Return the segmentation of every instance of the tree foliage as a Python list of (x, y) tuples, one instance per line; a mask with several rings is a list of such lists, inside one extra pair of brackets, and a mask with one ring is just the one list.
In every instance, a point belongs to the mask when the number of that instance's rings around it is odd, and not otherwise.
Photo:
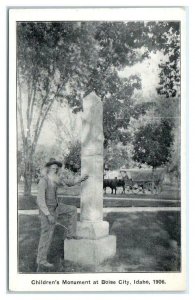
[[(55, 101), (63, 102), (66, 98), (74, 113), (82, 110), (82, 101), (86, 95), (93, 91), (102, 99), (104, 107), (104, 125), (105, 147), (111, 141), (120, 141), (125, 144), (129, 138), (126, 131), (132, 111), (132, 96), (135, 89), (141, 89), (141, 83), (139, 77), (133, 76), (128, 79), (121, 79), (117, 71), (127, 66), (131, 66), (149, 56), (149, 52), (159, 48), (170, 53), (171, 49), (175, 45), (172, 35), (178, 33), (171, 22), (152, 23), (140, 22), (17, 22), (17, 101), (18, 119), (23, 142), (23, 151), (25, 159), (25, 175), (27, 191), (30, 191), (33, 158), (44, 123)], [(169, 63), (172, 67), (173, 60)]]
[(132, 148), (131, 144), (128, 144), (128, 146), (124, 146), (120, 143), (116, 144), (112, 143), (114, 144), (108, 145), (110, 146), (105, 149), (104, 150), (104, 162), (107, 167), (111, 170), (117, 170), (123, 167), (131, 167), (135, 166), (136, 163), (132, 160)]
[(180, 96), (180, 55), (181, 51), (180, 38), (180, 23), (176, 21), (174, 22), (159, 22), (155, 24), (154, 22), (148, 24), (149, 31), (153, 34), (152, 38), (152, 42), (155, 46), (155, 47), (160, 49), (167, 57), (167, 61), (162, 64), (158, 64), (161, 70), (160, 75), (159, 88), (158, 86), (157, 91), (160, 95), (164, 95), (168, 98), (171, 97)]
[(142, 164), (146, 164), (152, 167), (152, 168), (156, 168), (161, 166), (165, 164), (170, 160), (171, 146), (173, 142), (172, 125), (166, 119), (162, 119), (159, 123), (149, 123), (145, 126), (140, 127), (135, 136), (133, 143), (134, 150), (133, 157), (134, 160)]
[(69, 153), (65, 156), (64, 161), (65, 168), (66, 168), (74, 172), (78, 172), (81, 168), (81, 143), (78, 141), (75, 143), (70, 144), (69, 149)]
[(177, 97), (173, 97), (167, 98), (161, 96), (156, 103), (155, 108), (155, 114), (160, 117), (163, 118), (167, 118), (169, 121), (169, 123), (172, 127), (173, 142), (170, 149), (170, 161), (169, 161), (167, 170), (178, 182), (179, 184), (181, 169), (180, 163), (181, 149), (181, 131), (180, 104), (180, 99)]

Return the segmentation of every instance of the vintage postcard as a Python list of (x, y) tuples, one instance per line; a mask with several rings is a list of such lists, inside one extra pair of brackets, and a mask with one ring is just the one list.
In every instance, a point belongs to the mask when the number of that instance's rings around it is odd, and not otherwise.
[(146, 291), (186, 291), (186, 171), (185, 151), (186, 117), (186, 23), (186, 12), (184, 7), (136, 8), (98, 8), (37, 9), (9, 9), (9, 291), (22, 292), (119, 291), (133, 292)]

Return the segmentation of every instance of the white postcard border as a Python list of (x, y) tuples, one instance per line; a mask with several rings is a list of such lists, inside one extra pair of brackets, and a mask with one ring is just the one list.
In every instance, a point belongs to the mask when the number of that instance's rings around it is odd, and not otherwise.
[[(155, 291), (182, 291), (186, 289), (186, 100), (186, 32), (185, 9), (181, 7), (175, 8), (151, 8), (115, 8), (67, 9), (11, 9), (9, 15), (9, 289), (12, 291), (64, 291)], [(182, 76), (181, 85), (181, 108), (182, 112), (181, 117), (181, 126), (182, 142), (181, 146), (182, 166), (182, 186), (181, 217), (182, 223), (181, 227), (182, 235), (182, 259), (181, 272), (165, 273), (106, 273), (74, 274), (19, 274), (17, 271), (17, 216), (17, 186), (16, 137), (16, 38), (16, 21), (39, 21), (92, 20), (121, 21), (166, 20), (174, 20), (181, 21), (181, 48), (182, 52), (181, 59)], [(153, 284), (148, 285), (131, 286), (119, 283), (119, 280), (124, 281), (139, 280), (149, 280)], [(87, 281), (90, 279), (92, 284), (84, 284), (80, 285), (70, 284), (67, 285), (62, 283), (63, 280), (78, 280)], [(56, 283), (50, 284), (33, 284), (33, 280), (39, 280), (56, 281)], [(152, 280), (165, 280), (167, 285), (155, 285)], [(116, 284), (101, 284), (101, 280), (112, 281), (116, 281)], [(99, 284), (92, 283), (99, 280)]]

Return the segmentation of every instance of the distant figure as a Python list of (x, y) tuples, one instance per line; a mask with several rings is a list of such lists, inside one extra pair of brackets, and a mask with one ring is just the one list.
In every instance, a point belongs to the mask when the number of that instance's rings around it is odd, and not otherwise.
[[(37, 203), (40, 212), (41, 226), (41, 233), (38, 247), (37, 262), (38, 265), (37, 270), (38, 273), (42, 267), (48, 268), (52, 268), (53, 264), (49, 263), (47, 260), (47, 256), (49, 248), (51, 243), (54, 230), (56, 222), (61, 224), (66, 223), (67, 229), (67, 234), (65, 235), (67, 239), (76, 239), (77, 213), (77, 208), (73, 206), (64, 204), (62, 203), (58, 203), (57, 194), (57, 186), (62, 185), (73, 186), (80, 183), (88, 178), (87, 174), (82, 178), (59, 178), (58, 174), (59, 168), (62, 168), (62, 163), (58, 161), (51, 157), (50, 162), (46, 163), (44, 171), (42, 173), (42, 177), (39, 182), (38, 188)], [(68, 225), (65, 221), (68, 217)]]

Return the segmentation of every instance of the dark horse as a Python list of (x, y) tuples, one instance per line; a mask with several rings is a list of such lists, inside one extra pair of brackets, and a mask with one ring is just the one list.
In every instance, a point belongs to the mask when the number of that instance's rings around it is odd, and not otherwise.
[(113, 190), (115, 190), (115, 195), (116, 193), (117, 187), (123, 187), (123, 192), (121, 193), (125, 193), (125, 181), (122, 179), (117, 179), (117, 177), (114, 178), (116, 179), (103, 179), (103, 188), (106, 194), (106, 188), (109, 187), (110, 187), (112, 191), (111, 193), (113, 194)]

